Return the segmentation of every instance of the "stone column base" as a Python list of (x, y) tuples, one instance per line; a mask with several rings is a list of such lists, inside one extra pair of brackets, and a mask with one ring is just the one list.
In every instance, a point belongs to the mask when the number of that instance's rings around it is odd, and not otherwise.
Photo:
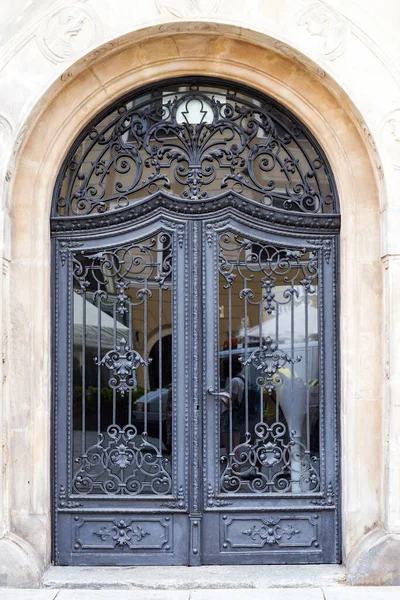
[(43, 569), (40, 565), (40, 561), (36, 553), (29, 544), (14, 534), (9, 534), (0, 539), (0, 586), (20, 588), (36, 588), (40, 586), (42, 573)]
[(348, 573), (348, 582), (354, 585), (400, 585), (400, 535), (390, 534), (382, 529), (375, 529), (366, 535), (352, 552), (349, 557), (347, 565)]

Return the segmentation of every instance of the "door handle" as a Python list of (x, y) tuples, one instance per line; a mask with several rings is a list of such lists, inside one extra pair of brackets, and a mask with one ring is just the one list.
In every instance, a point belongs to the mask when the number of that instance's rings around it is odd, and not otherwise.
[(214, 391), (212, 387), (209, 387), (207, 391), (209, 394), (223, 399), (224, 402), (229, 403), (231, 399), (230, 395), (228, 393), (224, 392), (218, 392)]

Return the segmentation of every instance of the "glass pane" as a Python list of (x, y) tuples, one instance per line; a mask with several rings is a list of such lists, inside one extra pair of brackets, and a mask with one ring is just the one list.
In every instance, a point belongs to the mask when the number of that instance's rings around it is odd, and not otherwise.
[(77, 253), (74, 258), (73, 325), (73, 492), (87, 494), (166, 494), (171, 492), (171, 474), (172, 357), (171, 347), (172, 315), (172, 238), (166, 234), (158, 234), (152, 238), (113, 249), (96, 252)]
[(318, 324), (318, 265), (316, 251), (287, 249), (252, 241), (226, 232), (219, 237), (219, 357), (221, 402), (220, 425), (221, 490), (225, 492), (262, 493), (302, 493), (319, 491), (319, 347)]

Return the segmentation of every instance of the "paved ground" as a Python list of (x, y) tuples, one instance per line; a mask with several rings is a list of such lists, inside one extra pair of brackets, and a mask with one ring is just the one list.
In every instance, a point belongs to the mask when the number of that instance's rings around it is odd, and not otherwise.
[(335, 586), (337, 587), (284, 589), (274, 588), (234, 590), (213, 589), (203, 590), (199, 589), (193, 590), (99, 590), (65, 589), (61, 590), (51, 589), (30, 590), (0, 589), (0, 600), (136, 600), (400, 600), (400, 587), (357, 587)]
[(198, 590), (87, 590), (72, 589), (68, 590), (30, 590), (0, 589), (0, 600), (135, 600), (400, 600), (400, 587), (354, 587), (338, 586), (336, 587), (314, 588), (269, 588), (254, 590), (249, 589), (241, 590), (224, 590), (220, 589)]

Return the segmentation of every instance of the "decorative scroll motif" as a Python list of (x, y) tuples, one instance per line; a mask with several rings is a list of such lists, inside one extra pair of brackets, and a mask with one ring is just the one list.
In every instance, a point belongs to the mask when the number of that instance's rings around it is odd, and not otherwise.
[(320, 38), (321, 42), (320, 52), (323, 57), (329, 60), (333, 60), (340, 56), (345, 50), (347, 45), (350, 29), (348, 22), (344, 19), (334, 10), (324, 5), (318, 3), (310, 6), (300, 12), (297, 21), (298, 25), (304, 27), (310, 35)]
[(243, 534), (249, 536), (252, 540), (256, 540), (258, 538), (266, 544), (271, 545), (278, 544), (279, 541), (284, 535), (289, 541), (292, 537), (300, 534), (300, 530), (295, 527), (291, 524), (289, 524), (283, 527), (279, 524), (281, 518), (270, 517), (262, 521), (266, 524), (258, 528), (255, 524), (242, 532)]
[(236, 550), (242, 552), (247, 548), (258, 549), (275, 552), (277, 549), (290, 548), (294, 549), (320, 547), (318, 526), (320, 517), (316, 514), (307, 514), (295, 515), (289, 514), (259, 517), (251, 516), (233, 516), (223, 515), (221, 521), (221, 528), (222, 548), (229, 551)]
[(308, 132), (291, 116), (269, 99), (253, 99), (244, 91), (198, 80), (150, 88), (145, 95), (134, 95), (109, 109), (105, 115), (100, 115), (80, 138), (78, 146), (66, 159), (55, 192), (55, 216), (96, 215), (152, 199), (160, 194), (173, 200), (178, 209), (196, 212), (216, 209), (211, 202), (231, 192), (252, 205), (309, 215), (337, 212), (333, 180), (321, 151)]
[(320, 490), (320, 480), (318, 470), (318, 460), (316, 456), (311, 456), (305, 445), (292, 435), (288, 434), (286, 425), (281, 422), (276, 422), (271, 425), (260, 421), (254, 427), (254, 433), (247, 436), (247, 440), (234, 448), (233, 456), (221, 456), (221, 462), (224, 468), (221, 478), (221, 490), (226, 493), (246, 492), (259, 493), (288, 493), (293, 492), (314, 493)]
[(133, 549), (132, 538), (136, 538), (139, 542), (151, 533), (146, 531), (139, 525), (134, 526), (132, 521), (126, 521), (122, 519), (119, 521), (113, 521), (114, 525), (111, 527), (104, 525), (97, 530), (93, 530), (93, 534), (99, 537), (103, 542), (110, 538), (115, 542), (113, 547), (122, 547), (127, 546)]
[[(252, 364), (262, 375), (257, 378), (257, 382), (260, 387), (267, 390), (271, 394), (275, 388), (283, 384), (283, 381), (279, 374), (278, 370), (283, 368), (288, 363), (300, 362), (302, 357), (298, 356), (294, 358), (289, 357), (284, 351), (280, 350), (275, 342), (269, 337), (267, 337), (264, 344), (261, 349), (257, 349), (253, 351), (247, 360), (239, 359), (244, 366)], [(271, 297), (271, 293), (267, 291), (267, 297)]]
[(148, 366), (151, 361), (151, 357), (146, 362), (137, 351), (133, 350), (128, 346), (125, 338), (121, 338), (119, 344), (113, 349), (107, 352), (104, 357), (100, 360), (96, 357), (95, 364), (99, 366), (104, 365), (115, 374), (108, 381), (110, 387), (119, 391), (122, 397), (129, 390), (135, 390), (137, 387), (136, 371), (139, 365)]
[(151, 494), (162, 495), (170, 493), (172, 484), (170, 473), (167, 471), (169, 460), (161, 456), (155, 446), (147, 441), (147, 434), (143, 433), (140, 438), (134, 425), (126, 425), (123, 429), (115, 424), (108, 426), (106, 436), (99, 434), (99, 441), (88, 449), (85, 454), (75, 460), (79, 465), (79, 469), (73, 479), (73, 493), (86, 494), (94, 493), (112, 495), (126, 495)]
[[(73, 275), (78, 287), (76, 293), (84, 293), (89, 287), (92, 281), (97, 287), (94, 298), (100, 297), (102, 301), (109, 300), (108, 294), (106, 290), (110, 280), (115, 280), (115, 286), (119, 293), (116, 297), (118, 307), (117, 311), (121, 314), (127, 312), (128, 295), (124, 292), (130, 287), (140, 282), (144, 284), (151, 279), (160, 287), (166, 290), (166, 281), (172, 274), (172, 236), (167, 233), (161, 233), (143, 243), (131, 243), (113, 250), (106, 250), (92, 254), (75, 254), (73, 261)], [(136, 291), (138, 302), (135, 306), (143, 303), (146, 296), (150, 297), (153, 293), (146, 286)], [(67, 244), (62, 241), (63, 248), (66, 258)]]
[[(239, 300), (247, 306), (245, 315), (252, 309), (259, 319), (250, 332), (244, 318), (236, 342), (241, 349), (238, 359), (257, 387), (253, 393), (254, 411), (246, 424), (243, 409), (243, 430), (240, 441), (236, 438), (235, 446), (221, 456), (222, 473), (220, 479), (220, 488), (223, 493), (315, 493), (320, 490), (319, 455), (310, 451), (310, 441), (302, 438), (302, 425), (309, 410), (312, 381), (308, 381), (309, 371), (304, 363), (310, 359), (306, 344), (310, 343), (309, 336), (310, 330), (305, 334), (305, 319), (308, 323), (312, 297), (317, 295), (319, 250), (307, 248), (283, 248), (228, 232), (218, 234), (220, 278), (229, 294), (231, 304), (235, 303), (236, 313), (240, 315)], [(273, 402), (275, 417), (265, 417), (265, 403), (261, 409), (261, 397), (263, 402)], [(303, 320), (302, 326), (295, 327), (295, 301), (302, 310), (297, 313)], [(298, 376), (295, 369), (296, 363), (301, 363), (303, 377)], [(279, 336), (279, 343), (265, 332), (270, 330)], [(302, 355), (295, 353), (295, 340), (302, 349)], [(282, 322), (286, 313), (286, 326), (284, 334)], [(295, 338), (295, 331), (302, 331), (300, 338)], [(281, 328), (277, 334), (277, 319)], [(282, 339), (285, 344), (284, 350), (280, 346)], [(314, 320), (317, 313), (314, 306)]]

